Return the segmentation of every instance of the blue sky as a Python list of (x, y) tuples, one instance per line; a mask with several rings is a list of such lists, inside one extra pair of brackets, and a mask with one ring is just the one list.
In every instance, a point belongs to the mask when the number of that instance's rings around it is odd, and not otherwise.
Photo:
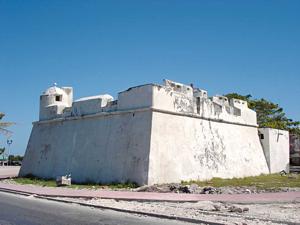
[[(24, 154), (31, 129), (31, 122), (38, 119), (39, 97), (42, 91), (56, 82), (62, 86), (74, 86), (75, 98), (104, 93), (115, 95), (120, 91), (129, 87), (145, 83), (160, 83), (165, 78), (188, 84), (192, 83), (201, 88), (207, 90), (210, 95), (232, 92), (249, 93), (258, 98), (263, 97), (278, 103), (284, 108), (290, 118), (300, 121), (300, 1), (284, 1), (268, 0), (250, 1), (178, 0), (98, 1), (84, 0), (80, 1), (70, 0), (48, 1), (38, 0), (34, 1), (0, 0), (0, 111), (6, 113), (6, 121), (16, 121), (16, 126), (11, 128), (14, 132), (12, 150), (13, 154)], [(3, 136), (0, 140), (0, 146), (6, 145)]]

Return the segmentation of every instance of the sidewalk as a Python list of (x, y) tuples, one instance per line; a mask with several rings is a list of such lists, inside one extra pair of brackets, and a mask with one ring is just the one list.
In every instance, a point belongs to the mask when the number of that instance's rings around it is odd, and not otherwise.
[(14, 177), (18, 175), (20, 168), (20, 166), (0, 166), (0, 179), (2, 179)]
[(166, 193), (140, 192), (119, 191), (103, 190), (95, 190), (79, 189), (63, 188), (59, 187), (55, 188), (49, 187), (42, 187), (30, 185), (21, 185), (0, 183), (0, 191), (20, 192), (27, 194), (33, 194), (50, 197), (55, 197), (92, 198), (115, 199), (123, 200), (156, 201), (190, 202), (207, 201), (227, 202), (240, 203), (258, 203), (291, 202), (300, 202), (300, 192), (288, 192), (274, 193), (252, 194), (236, 194), (232, 195), (228, 194), (207, 194), (209, 195), (201, 194), (188, 194)]

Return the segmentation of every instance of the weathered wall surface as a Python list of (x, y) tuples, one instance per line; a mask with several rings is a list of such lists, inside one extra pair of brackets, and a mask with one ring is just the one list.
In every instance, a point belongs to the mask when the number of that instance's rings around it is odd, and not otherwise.
[(148, 164), (151, 128), (151, 111), (142, 111), (115, 113), (67, 120), (63, 119), (52, 121), (47, 121), (34, 124), (20, 173), (21, 176), (29, 174), (45, 178), (56, 178), (56, 176), (70, 174), (72, 175), (72, 181), (81, 182), (87, 182), (91, 181), (96, 182), (107, 183), (116, 181), (120, 182), (124, 182), (128, 180), (135, 181), (141, 184), (147, 183), (148, 177)]
[(262, 143), (265, 155), (268, 165), (270, 173), (277, 173), (283, 170), (287, 171), (288, 173), (289, 169), (289, 132), (287, 131), (275, 129), (267, 128), (261, 128), (259, 129), (260, 133), (264, 136), (261, 136), (261, 143)]
[[(165, 79), (164, 85), (149, 84), (133, 87), (118, 94), (118, 99), (114, 101), (110, 95), (99, 95), (82, 98), (72, 103), (72, 88), (49, 87), (41, 96), (40, 109), (40, 121), (35, 123), (27, 148), (20, 175), (32, 174), (36, 176), (47, 178), (54, 178), (61, 175), (71, 174), (74, 182), (92, 182), (103, 183), (132, 181), (142, 184), (177, 182), (184, 180), (203, 180), (215, 177), (229, 178), (250, 176), (270, 172), (258, 135), (256, 113), (247, 107), (247, 102), (235, 99), (230, 100), (223, 96), (215, 96), (209, 99), (206, 91)], [(266, 154), (270, 162), (278, 165), (280, 154), (273, 158)], [(286, 146), (286, 142), (282, 142), (281, 147)]]
[(130, 88), (127, 90), (119, 93), (118, 96), (118, 110), (139, 109), (137, 108), (151, 107), (152, 105), (153, 88), (151, 84), (147, 84), (149, 85), (144, 85)]
[(236, 125), (226, 123), (210, 121), (189, 116), (176, 115), (176, 114), (171, 115), (163, 112), (154, 112), (152, 119), (152, 132), (149, 171), (149, 183), (160, 183), (179, 182), (183, 180), (205, 180), (214, 177), (230, 178), (235, 177), (241, 177), (258, 175), (262, 173), (269, 173), (268, 168), (258, 136), (257, 128), (248, 126)]
[(292, 166), (300, 166), (300, 137), (296, 135), (290, 134), (290, 162)]

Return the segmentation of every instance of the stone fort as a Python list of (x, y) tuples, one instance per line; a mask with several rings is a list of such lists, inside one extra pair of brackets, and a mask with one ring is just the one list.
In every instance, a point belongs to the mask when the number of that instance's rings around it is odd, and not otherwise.
[(208, 97), (207, 91), (191, 86), (168, 80), (164, 80), (164, 85), (150, 84), (140, 85), (118, 93), (117, 101), (107, 94), (81, 98), (73, 102), (73, 88), (52, 86), (40, 95), (40, 106), (39, 121), (33, 122), (33, 126), (23, 162), (19, 176), (33, 175), (44, 178), (53, 178), (71, 173), (72, 180), (79, 183), (83, 182), (106, 183), (131, 181), (141, 185), (177, 182), (192, 180), (205, 180), (215, 177), (227, 178), (253, 176), (262, 174), (273, 173), (288, 169), (289, 157), (289, 136), (287, 131), (264, 128), (258, 130), (256, 113), (248, 107), (247, 102), (236, 99), (228, 99), (223, 96)]

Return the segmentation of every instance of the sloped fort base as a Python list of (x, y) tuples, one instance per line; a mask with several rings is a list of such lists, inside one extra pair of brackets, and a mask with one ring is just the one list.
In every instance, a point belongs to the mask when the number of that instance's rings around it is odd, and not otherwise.
[(124, 182), (128, 180), (140, 183), (147, 183), (148, 177), (149, 152), (151, 127), (151, 111), (143, 111), (134, 113), (129, 112), (125, 112), (118, 114), (111, 114), (71, 120), (44, 122), (34, 124), (26, 152), (23, 164), (21, 168), (20, 175), (32, 174), (39, 177), (48, 178), (54, 178), (59, 175), (71, 174), (72, 181), (81, 182), (95, 182), (108, 183), (117, 181)]
[[(259, 140), (255, 112), (247, 108), (247, 103), (239, 100), (229, 100), (222, 96), (218, 96), (208, 99), (206, 91), (166, 80), (164, 86), (151, 84), (131, 88), (119, 94), (117, 101), (113, 101), (112, 96), (104, 95), (81, 99), (72, 103), (72, 89), (52, 87), (41, 96), (40, 120), (34, 124), (20, 172), (20, 177), (30, 174), (44, 178), (53, 178), (71, 173), (72, 181), (104, 183), (129, 181), (144, 184), (179, 182), (183, 180), (203, 180), (215, 177), (229, 178), (251, 176), (269, 172), (263, 150)], [(54, 97), (61, 94), (61, 98)]]
[(257, 137), (257, 128), (248, 126), (237, 125), (201, 119), (187, 116), (177, 115), (171, 115), (167, 113), (153, 112), (152, 124), (151, 147), (149, 165), (149, 183), (165, 183), (195, 180), (206, 180), (215, 177), (227, 178), (253, 176), (269, 172), (263, 152), (263, 150)]

